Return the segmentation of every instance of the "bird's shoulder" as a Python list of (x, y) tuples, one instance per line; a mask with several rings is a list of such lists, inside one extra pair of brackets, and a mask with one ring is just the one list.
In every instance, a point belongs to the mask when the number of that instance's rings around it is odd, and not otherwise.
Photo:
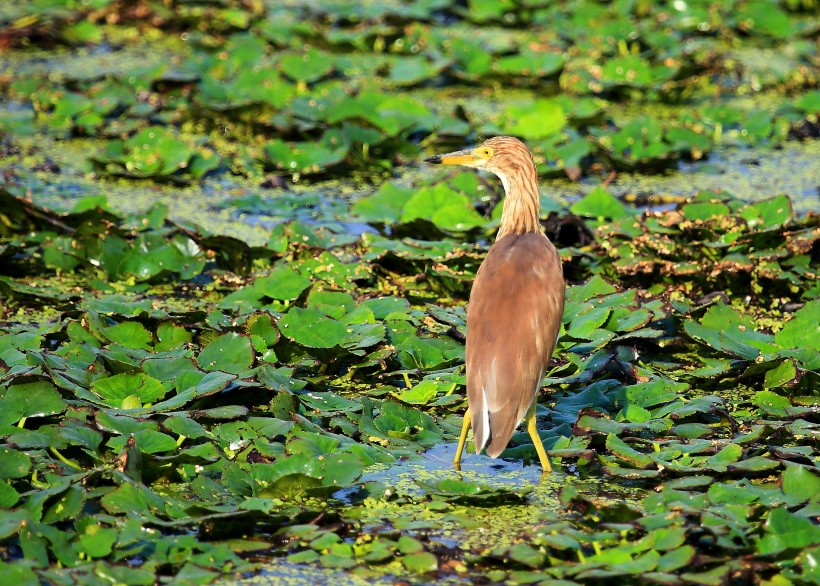
[(518, 271), (531, 267), (557, 268), (560, 272), (561, 268), (560, 256), (552, 243), (543, 233), (527, 233), (523, 234), (507, 234), (493, 244), (479, 271), (484, 273), (499, 271)]

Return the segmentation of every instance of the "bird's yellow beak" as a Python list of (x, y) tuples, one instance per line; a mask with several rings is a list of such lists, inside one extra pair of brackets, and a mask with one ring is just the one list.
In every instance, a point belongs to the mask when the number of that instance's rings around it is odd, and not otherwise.
[(448, 165), (465, 165), (472, 166), (479, 162), (480, 158), (473, 154), (473, 150), (464, 150), (445, 154), (432, 156), (424, 160), (425, 163)]

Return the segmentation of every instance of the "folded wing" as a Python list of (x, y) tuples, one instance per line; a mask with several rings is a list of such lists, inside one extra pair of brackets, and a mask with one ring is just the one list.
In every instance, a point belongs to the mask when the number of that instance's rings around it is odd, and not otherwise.
[[(536, 396), (555, 345), (563, 311), (563, 279), (560, 259), (554, 247), (542, 233), (508, 234), (493, 245), (477, 274), (468, 304), (466, 355), (467, 392), (477, 453), (484, 448), (491, 457), (496, 457), (504, 450), (514, 430), (522, 420)], [(554, 287), (558, 281), (562, 287)]]

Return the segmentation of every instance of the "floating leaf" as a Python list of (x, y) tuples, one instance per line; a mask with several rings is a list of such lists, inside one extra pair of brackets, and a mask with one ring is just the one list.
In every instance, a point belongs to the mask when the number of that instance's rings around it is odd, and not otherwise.
[(153, 336), (147, 331), (143, 325), (137, 322), (123, 322), (104, 329), (104, 335), (111, 341), (129, 348), (139, 348), (148, 349), (153, 341)]
[(570, 210), (574, 213), (581, 216), (597, 218), (619, 219), (630, 215), (624, 205), (604, 189), (599, 187), (593, 190), (571, 206)]
[(806, 347), (820, 352), (820, 322), (817, 318), (820, 313), (820, 300), (812, 300), (794, 314), (791, 320), (787, 321), (783, 327), (774, 337), (774, 341), (783, 348), (795, 348)]
[(760, 351), (769, 352), (776, 351), (773, 337), (755, 331), (754, 323), (733, 308), (722, 304), (718, 304), (710, 307), (702, 318), (698, 322), (688, 321), (684, 324), (684, 328), (688, 334), (706, 343), (713, 348), (747, 360), (753, 359), (760, 355)]
[(19, 478), (27, 474), (31, 466), (30, 458), (24, 453), (19, 452), (4, 447), (0, 447), (0, 480)]
[(407, 570), (418, 573), (424, 573), (433, 572), (438, 569), (438, 560), (432, 553), (426, 552), (421, 552), (403, 556), (401, 559), (402, 564)]
[(255, 356), (250, 338), (236, 333), (227, 333), (215, 339), (203, 347), (197, 358), (198, 363), (206, 370), (219, 370), (229, 373), (238, 374), (244, 372), (252, 366)]
[(820, 543), (820, 528), (807, 518), (790, 513), (785, 508), (779, 507), (770, 511), (764, 525), (765, 535), (758, 541), (757, 546), (758, 553), (764, 555), (775, 554), (785, 550), (802, 548)]
[(405, 204), (402, 212), (401, 221), (406, 223), (419, 218), (430, 219), (437, 227), (447, 231), (466, 231), (484, 224), (484, 220), (476, 213), (465, 196), (453, 190), (443, 183), (431, 188), (424, 188), (416, 192)]
[(790, 496), (794, 496), (802, 500), (811, 499), (820, 493), (820, 477), (809, 469), (803, 466), (797, 465), (788, 465), (781, 476), (781, 486), (784, 493)]
[(348, 330), (344, 324), (325, 315), (316, 308), (301, 308), (295, 307), (282, 317), (278, 324), (281, 332), (288, 338), (304, 346), (311, 348), (330, 348), (341, 345), (348, 339)]
[(797, 379), (797, 372), (793, 361), (787, 359), (782, 362), (776, 367), (766, 372), (764, 380), (764, 389), (780, 387), (790, 384)]
[(66, 409), (67, 405), (56, 391), (53, 385), (44, 381), (30, 383), (9, 385), (4, 393), (0, 398), (0, 428), (6, 425), (18, 422), (21, 418), (40, 417), (61, 413)]
[[(160, 381), (142, 372), (138, 373), (122, 373), (95, 381), (90, 389), (107, 405), (117, 408), (126, 408), (141, 407), (146, 404), (155, 402), (165, 396), (166, 390)], [(135, 397), (138, 402), (134, 405), (124, 405), (130, 397)]]
[(520, 136), (525, 139), (540, 139), (555, 134), (564, 128), (567, 123), (567, 118), (561, 105), (556, 101), (539, 99), (533, 104), (527, 104), (526, 106), (514, 107), (505, 112), (505, 116), (509, 121), (506, 127), (506, 131), (514, 135)]

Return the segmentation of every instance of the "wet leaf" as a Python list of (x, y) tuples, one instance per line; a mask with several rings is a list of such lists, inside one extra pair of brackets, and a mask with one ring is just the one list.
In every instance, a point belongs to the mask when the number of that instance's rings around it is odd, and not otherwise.
[(521, 496), (510, 490), (495, 488), (477, 483), (451, 479), (445, 479), (433, 484), (416, 481), (428, 494), (434, 494), (458, 502), (491, 505), (492, 503), (503, 502), (508, 500), (515, 501), (519, 500)]
[(645, 469), (652, 465), (652, 461), (650, 457), (635, 450), (629, 446), (615, 435), (609, 434), (606, 440), (606, 448), (616, 457), (636, 467)]
[(343, 323), (326, 316), (317, 309), (313, 308), (293, 308), (281, 318), (278, 325), (284, 336), (304, 346), (311, 348), (331, 348), (342, 344), (348, 339), (348, 330)]
[(228, 373), (237, 374), (244, 372), (252, 366), (254, 359), (254, 353), (251, 341), (248, 337), (234, 333), (229, 333), (218, 337), (203, 347), (197, 358), (199, 365), (206, 370), (220, 370)]

